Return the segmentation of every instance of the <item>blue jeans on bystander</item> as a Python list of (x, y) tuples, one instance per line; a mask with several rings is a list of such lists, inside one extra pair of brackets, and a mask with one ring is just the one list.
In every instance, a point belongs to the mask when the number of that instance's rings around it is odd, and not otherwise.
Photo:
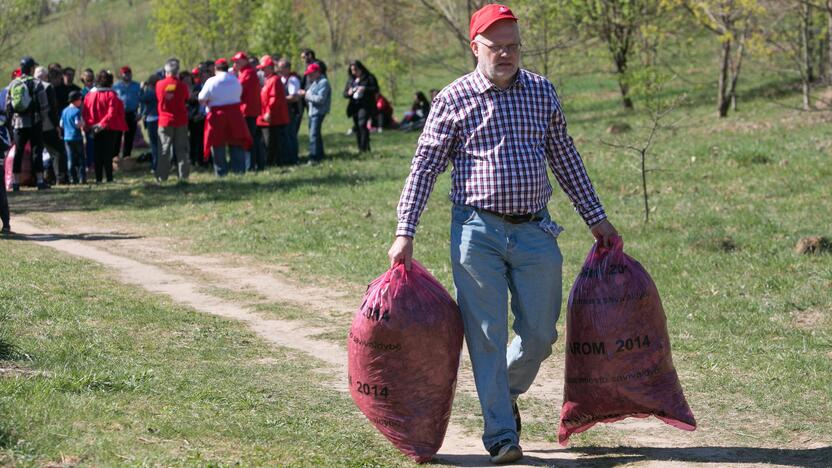
[[(246, 170), (246, 152), (241, 146), (230, 146), (230, 161), (231, 171), (238, 174), (243, 174)], [(212, 154), (216, 176), (222, 177), (228, 174), (228, 162), (226, 156), (226, 148), (223, 146), (212, 147)]]
[(321, 132), (322, 124), (325, 115), (321, 115), (309, 116), (309, 122), (308, 126), (309, 130), (309, 157), (310, 161), (318, 162), (324, 159), (324, 150), (322, 136)]

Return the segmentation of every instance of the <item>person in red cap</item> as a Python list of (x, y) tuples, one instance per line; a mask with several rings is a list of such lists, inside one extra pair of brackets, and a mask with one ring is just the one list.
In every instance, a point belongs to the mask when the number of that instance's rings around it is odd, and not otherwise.
[[(529, 389), (543, 360), (551, 354), (561, 304), (562, 258), (556, 239), (562, 230), (551, 218), (546, 208), (552, 194), (547, 165), (600, 245), (611, 246), (618, 232), (609, 221), (566, 127), (564, 115), (554, 87), (548, 79), (520, 68), (521, 36), (515, 15), (504, 5), (490, 4), (474, 13), (470, 22), (470, 48), (477, 60), (476, 69), (447, 86), (434, 99), (398, 204), (396, 238), (388, 253), (392, 264), (402, 263), (409, 269), (413, 254), (413, 236), (438, 175), (453, 163), (451, 198), (453, 204), (450, 247), (454, 282), (484, 421), (483, 442), (494, 464), (518, 461), (523, 455), (519, 442), (521, 423), (516, 398)], [(508, 345), (508, 306), (510, 292), (516, 338)]]
[(234, 69), (242, 86), (242, 92), (240, 104), (241, 110), (245, 118), (247, 127), (252, 137), (253, 142), (246, 166), (247, 170), (259, 171), (265, 169), (265, 151), (260, 133), (257, 127), (257, 118), (260, 114), (261, 110), (260, 94), (261, 86), (256, 69), (251, 64), (248, 56), (243, 52), (239, 52), (232, 57)]
[(229, 67), (228, 62), (222, 58), (215, 61), (215, 74), (206, 80), (199, 94), (199, 102), (206, 107), (208, 111), (205, 122), (205, 131), (203, 149), (205, 160), (212, 156), (216, 175), (223, 178), (228, 172), (228, 162), (226, 154), (226, 145), (230, 150), (231, 171), (240, 174), (245, 172), (245, 150), (250, 148), (252, 144), (252, 139), (240, 108), (240, 98), (242, 91), (242, 86), (235, 76), (228, 73)]
[(165, 78), (156, 83), (156, 94), (158, 102), (158, 131), (160, 143), (160, 150), (156, 170), (156, 177), (159, 182), (167, 181), (171, 162), (175, 153), (178, 166), (179, 181), (188, 181), (190, 169), (187, 102), (190, 93), (187, 84), (179, 80), (179, 60), (171, 58), (164, 64)]
[(325, 158), (322, 134), (322, 123), (325, 117), (329, 113), (331, 106), (331, 87), (319, 64), (313, 62), (307, 66), (305, 73), (306, 81), (306, 87), (297, 93), (304, 98), (308, 105), (309, 119), (308, 125), (309, 133), (309, 159), (308, 163), (313, 165), (321, 162)]
[(124, 105), (125, 111), (125, 117), (128, 129), (124, 132), (121, 146), (123, 157), (131, 157), (132, 151), (135, 136), (137, 129), (139, 103), (141, 94), (141, 87), (139, 83), (132, 80), (132, 69), (128, 66), (124, 66), (120, 68), (121, 80), (117, 83), (113, 85), (113, 89), (121, 100)]
[(266, 144), (268, 165), (281, 165), (286, 163), (287, 158), (284, 154), (287, 146), (287, 136), (289, 120), (288, 105), (285, 90), (279, 76), (275, 71), (275, 64), (271, 56), (266, 55), (261, 58), (258, 68), (263, 72), (265, 79), (264, 85), (261, 91), (261, 113), (257, 120), (257, 125), (261, 129)]

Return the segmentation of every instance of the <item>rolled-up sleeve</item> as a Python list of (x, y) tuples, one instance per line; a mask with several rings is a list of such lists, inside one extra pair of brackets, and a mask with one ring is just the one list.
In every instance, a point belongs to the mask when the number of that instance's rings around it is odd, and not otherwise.
[(572, 138), (568, 135), (566, 122), (559, 102), (553, 89), (552, 91), (556, 106), (546, 133), (546, 155), (551, 169), (559, 185), (571, 201), (574, 207), (589, 227), (596, 224), (607, 217), (600, 200), (587, 174), (581, 157), (573, 142)]
[(423, 131), (419, 139), (415, 155), (411, 164), (411, 170), (401, 194), (397, 210), (398, 220), (396, 235), (414, 237), (419, 220), (433, 189), (437, 176), (446, 170), (458, 133), (455, 112), (444, 96), (439, 96), (435, 101), (426, 121)]

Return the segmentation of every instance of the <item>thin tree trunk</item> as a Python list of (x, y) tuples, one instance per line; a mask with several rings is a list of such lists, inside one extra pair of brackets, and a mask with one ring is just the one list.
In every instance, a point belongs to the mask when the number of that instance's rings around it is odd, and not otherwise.
[(815, 81), (814, 68), (812, 62), (812, 46), (811, 42), (812, 38), (811, 27), (811, 11), (809, 5), (803, 3), (801, 6), (801, 28), (800, 32), (801, 48), (801, 57), (806, 78), (809, 82)]
[(629, 86), (626, 81), (627, 61), (626, 51), (613, 54), (616, 67), (616, 71), (618, 76), (618, 82), (622, 98), (623, 107), (629, 110), (633, 109), (633, 102), (629, 95)]
[(722, 45), (722, 49), (721, 64), (718, 82), (718, 107), (719, 117), (726, 117), (727, 115), (730, 104), (730, 100), (727, 91), (729, 67), (732, 45), (731, 40), (726, 40)]
[(737, 95), (736, 90), (739, 77), (744, 56), (745, 33), (744, 31), (737, 42), (735, 67), (732, 67), (730, 85), (728, 92), (731, 100), (732, 108), (735, 112), (737, 109)]
[(814, 78), (813, 74), (811, 46), (810, 44), (811, 38), (811, 13), (809, 5), (801, 3), (801, 22), (800, 37), (801, 45), (801, 62), (800, 66), (801, 70), (802, 93), (803, 109), (807, 111), (811, 109), (810, 96), (810, 84)]
[(826, 58), (825, 67), (827, 80), (832, 81), (832, 0), (827, 0), (826, 3), (827, 29), (827, 35)]

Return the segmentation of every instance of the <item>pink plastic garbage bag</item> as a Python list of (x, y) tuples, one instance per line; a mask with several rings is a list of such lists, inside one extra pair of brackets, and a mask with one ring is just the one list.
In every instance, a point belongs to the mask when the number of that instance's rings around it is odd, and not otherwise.
[(686, 401), (672, 361), (666, 318), (656, 286), (649, 275), (638, 262), (624, 253), (622, 240), (617, 237), (614, 246), (608, 249), (593, 245), (573, 286), (568, 301), (564, 402), (562, 407), (559, 435), (560, 445), (566, 445), (570, 436), (587, 430), (599, 422), (613, 422), (629, 417), (646, 417), (653, 415), (676, 428), (692, 431), (697, 426), (694, 417)]
[(441, 447), (450, 418), (463, 338), (463, 326), (458, 306), (439, 282), (423, 267), (414, 261), (409, 272), (400, 263), (369, 284), (362, 304), (353, 321), (348, 340), (348, 377), (351, 396), (359, 408), (375, 427), (403, 453), (421, 463), (429, 461)]
[(19, 178), (20, 186), (35, 186), (35, 179), (32, 175), (32, 157), (29, 145), (27, 144), (23, 155), (18, 156), (15, 145), (9, 150), (4, 163), (4, 183), (7, 191), (11, 191), (13, 182), (13, 171), (14, 159), (18, 157), (23, 158)]

